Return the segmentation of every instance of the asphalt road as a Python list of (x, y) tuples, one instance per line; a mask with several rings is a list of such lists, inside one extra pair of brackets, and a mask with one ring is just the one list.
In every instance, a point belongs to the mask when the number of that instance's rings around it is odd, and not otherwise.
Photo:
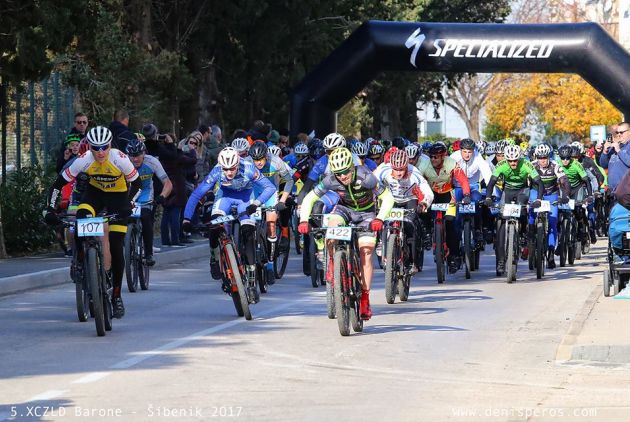
[(287, 273), (253, 309), (254, 321), (237, 318), (231, 299), (221, 292), (219, 282), (211, 281), (206, 259), (153, 272), (150, 291), (124, 294), (127, 313), (103, 339), (96, 336), (93, 320), (81, 324), (75, 317), (73, 284), (0, 298), (0, 420), (203, 420), (224, 419), (286, 421), (346, 420), (351, 421), (393, 421), (494, 419), (499, 420), (627, 420), (630, 410), (628, 371), (556, 363), (557, 347), (592, 290), (600, 287), (604, 248), (600, 245), (574, 267), (551, 271), (539, 282), (522, 261), (517, 282), (509, 285), (494, 276), (494, 256), (484, 254), (480, 271), (467, 281), (461, 271), (438, 286), (433, 263), (414, 278), (408, 303), (385, 304), (382, 271), (376, 271), (372, 297), (374, 315), (362, 334), (340, 337), (336, 321), (327, 319), (324, 288), (314, 289), (299, 271), (301, 258), (293, 255)]

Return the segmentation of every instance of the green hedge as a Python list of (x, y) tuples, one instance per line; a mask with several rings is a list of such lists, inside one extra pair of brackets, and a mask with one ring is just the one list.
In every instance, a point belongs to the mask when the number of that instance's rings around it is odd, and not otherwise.
[(42, 213), (45, 208), (46, 197), (49, 189), (57, 175), (51, 173), (45, 174), (41, 167), (25, 167), (18, 171), (8, 173), (6, 184), (0, 187), (0, 202), (2, 210), (3, 227), (6, 247), (8, 255), (16, 255), (36, 252), (50, 247), (55, 239), (53, 230), (44, 223)]

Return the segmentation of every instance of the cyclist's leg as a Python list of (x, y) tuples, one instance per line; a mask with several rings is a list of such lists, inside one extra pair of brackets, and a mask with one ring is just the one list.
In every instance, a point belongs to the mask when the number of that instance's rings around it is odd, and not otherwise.
[[(267, 211), (266, 217), (267, 225), (267, 237), (270, 242), (276, 242), (276, 225), (278, 216), (276, 211)], [(273, 194), (264, 205), (267, 208), (273, 208), (277, 205), (278, 201), (277, 193)]]
[[(456, 202), (461, 202), (461, 201), (463, 197), (463, 192), (462, 188), (458, 187), (454, 187), (453, 191), (454, 197)], [(461, 223), (462, 218), (458, 211), (456, 214), (455, 223), (455, 228), (458, 233), (461, 233), (462, 225), (462, 221)]]
[[(351, 222), (351, 216), (348, 209), (340, 205), (336, 205), (333, 209), (327, 223), (329, 227), (334, 227), (347, 225), (350, 220)], [(329, 259), (328, 260), (326, 280), (331, 283), (334, 281), (334, 249), (336, 244), (336, 240), (326, 240), (326, 246)]]
[[(359, 253), (362, 276), (361, 279), (362, 287), (362, 291), (360, 307), (360, 317), (365, 320), (370, 319), (372, 314), (370, 306), (369, 296), (373, 274), (372, 258), (376, 244), (376, 234), (371, 232), (363, 232), (359, 233), (358, 240)], [(375, 212), (358, 212), (350, 211), (352, 223), (359, 227), (367, 228), (375, 216)]]

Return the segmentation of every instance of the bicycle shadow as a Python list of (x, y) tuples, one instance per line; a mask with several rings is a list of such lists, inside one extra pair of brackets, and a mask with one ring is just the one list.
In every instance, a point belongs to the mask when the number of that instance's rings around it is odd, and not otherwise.
[(361, 335), (372, 335), (396, 332), (430, 331), (439, 332), (453, 332), (470, 331), (467, 329), (458, 327), (439, 325), (422, 325), (399, 324), (395, 325), (366, 325)]

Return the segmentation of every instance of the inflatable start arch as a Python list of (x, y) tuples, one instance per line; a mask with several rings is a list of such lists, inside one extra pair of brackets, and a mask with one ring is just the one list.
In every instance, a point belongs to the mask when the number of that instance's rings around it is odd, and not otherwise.
[(490, 24), (424, 23), (368, 21), (361, 26), (297, 85), (292, 94), (290, 127), (292, 135), (313, 130), (321, 137), (336, 130), (336, 112), (380, 73), (386, 71), (471, 72), (479, 73), (505, 72), (520, 73), (576, 73), (588, 82), (625, 115), (630, 117), (630, 55), (596, 23), (524, 25), (518, 24)]

